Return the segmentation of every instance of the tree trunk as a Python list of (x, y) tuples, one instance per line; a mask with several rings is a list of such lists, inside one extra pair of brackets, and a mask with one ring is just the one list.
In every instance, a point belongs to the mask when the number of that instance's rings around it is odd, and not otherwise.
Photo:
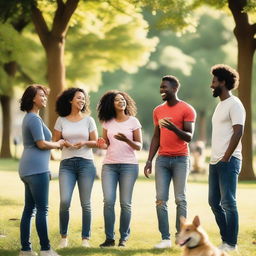
[[(5, 158), (10, 158), (12, 157), (10, 147), (10, 143), (11, 131), (10, 133), (11, 125), (11, 115), (10, 111), (11, 101), (11, 96), (8, 96), (13, 94), (12, 93), (12, 89), (11, 88), (14, 86), (10, 85), (10, 90), (8, 93), (9, 95), (2, 95), (0, 96), (2, 109), (3, 117), (3, 124), (2, 141), (2, 145), (0, 155), (0, 157)], [(17, 63), (14, 61), (4, 64), (4, 69), (7, 74), (8, 74), (10, 82), (11, 84), (14, 77), (17, 70)]]
[(242, 180), (250, 180), (255, 179), (255, 175), (253, 169), (253, 156), (252, 133), (252, 116), (251, 89), (252, 79), (253, 57), (254, 53), (253, 44), (253, 38), (247, 38), (247, 40), (239, 38), (238, 41), (238, 71), (240, 75), (240, 85), (238, 88), (238, 93), (239, 97), (244, 105), (246, 112), (246, 117), (244, 133), (242, 140), (243, 152), (243, 157), (242, 168), (241, 173), (239, 177)]
[(3, 117), (3, 124), (2, 141), (2, 145), (0, 155), (1, 158), (10, 158), (12, 157), (10, 147), (10, 128), (11, 124), (10, 111), (11, 100), (10, 96), (5, 95), (1, 95), (0, 98), (1, 105), (2, 109)]
[(64, 90), (65, 84), (65, 72), (64, 57), (64, 53), (65, 41), (56, 41), (58, 40), (52, 38), (50, 41), (49, 45), (46, 49), (47, 59), (48, 62), (47, 71), (48, 80), (50, 89), (51, 89), (48, 100), (48, 125), (51, 131), (53, 131), (54, 126), (57, 116), (56, 112), (55, 111), (55, 105), (57, 96)]
[(256, 42), (255, 38), (256, 30), (256, 24), (250, 24), (248, 14), (244, 10), (249, 1), (247, 0), (228, 0), (228, 4), (233, 16), (236, 25), (234, 31), (238, 44), (238, 71), (240, 75), (240, 85), (238, 88), (238, 93), (239, 97), (244, 105), (246, 112), (246, 120), (245, 124), (244, 135), (242, 139), (243, 153), (243, 157), (242, 168), (241, 173), (239, 178), (242, 180), (250, 180), (255, 179), (255, 175), (253, 169), (253, 157), (252, 134), (252, 114), (251, 107), (252, 109), (251, 98), (252, 77), (253, 61), (253, 56), (256, 49)]

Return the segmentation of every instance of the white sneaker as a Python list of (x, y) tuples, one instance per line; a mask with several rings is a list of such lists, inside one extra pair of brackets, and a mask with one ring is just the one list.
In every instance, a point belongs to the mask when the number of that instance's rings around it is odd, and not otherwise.
[(171, 240), (167, 239), (166, 239), (164, 240), (163, 240), (159, 243), (154, 246), (154, 248), (159, 249), (171, 248), (172, 244), (171, 246)]
[(40, 251), (40, 256), (60, 256), (58, 253), (51, 249), (50, 250)]
[(89, 240), (87, 239), (82, 239), (82, 247), (90, 248), (88, 247), (90, 247)]
[(232, 246), (224, 242), (217, 248), (220, 249), (222, 251), (227, 251), (225, 252), (232, 251), (236, 251), (237, 249), (237, 244), (236, 246)]
[(65, 248), (68, 246), (68, 239), (66, 238), (61, 238), (58, 248), (60, 249)]
[(32, 251), (20, 251), (19, 256), (37, 256), (38, 254), (36, 252)]

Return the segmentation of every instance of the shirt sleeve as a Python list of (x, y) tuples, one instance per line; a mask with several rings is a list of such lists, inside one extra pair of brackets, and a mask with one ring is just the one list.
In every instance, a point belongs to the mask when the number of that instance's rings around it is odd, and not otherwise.
[(37, 142), (35, 141), (45, 140), (45, 136), (44, 136), (42, 120), (38, 117), (33, 117), (28, 124), (28, 127), (30, 131), (34, 141)]
[(195, 122), (196, 118), (196, 113), (195, 109), (191, 106), (188, 106), (187, 111), (185, 113), (184, 121), (189, 122)]
[(153, 122), (155, 126), (158, 126), (159, 125), (158, 122), (159, 121), (157, 117), (156, 109), (154, 109), (153, 112)]
[(58, 117), (55, 124), (54, 129), (60, 132), (62, 132), (63, 128), (62, 125), (62, 121), (60, 117)]
[(135, 116), (134, 119), (133, 124), (134, 122), (133, 127), (133, 131), (138, 129), (142, 128), (142, 127), (139, 121)]
[(89, 124), (89, 132), (95, 131), (97, 129), (95, 121), (92, 117), (90, 117)]
[(232, 126), (237, 125), (235, 124), (244, 125), (245, 121), (245, 110), (242, 104), (236, 103), (238, 104), (233, 105), (230, 110), (230, 116), (232, 124)]

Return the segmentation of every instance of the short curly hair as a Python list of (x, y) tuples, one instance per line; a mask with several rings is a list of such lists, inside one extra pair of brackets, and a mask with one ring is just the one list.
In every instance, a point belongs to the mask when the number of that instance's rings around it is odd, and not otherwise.
[(135, 102), (127, 93), (116, 90), (110, 90), (112, 91), (107, 91), (101, 98), (97, 106), (98, 116), (98, 117), (101, 122), (106, 121), (108, 121), (116, 117), (116, 114), (114, 106), (114, 101), (115, 97), (119, 94), (123, 96), (126, 102), (126, 105), (125, 114), (131, 116), (135, 116), (137, 112), (136, 104)]
[(224, 64), (216, 64), (218, 65), (214, 65), (211, 69), (211, 74), (219, 79), (217, 80), (220, 81), (225, 81), (225, 85), (228, 90), (231, 90), (237, 88), (239, 83), (239, 75), (237, 71), (229, 66)]
[(83, 89), (79, 88), (70, 88), (68, 89), (67, 89), (60, 94), (57, 99), (55, 109), (58, 115), (62, 117), (64, 117), (68, 116), (71, 112), (71, 103), (70, 103), (74, 97), (76, 93), (77, 92), (81, 92), (84, 94), (85, 98), (85, 104), (81, 111), (81, 112), (89, 114), (90, 112), (89, 104), (90, 104), (89, 100), (89, 96)]
[(29, 85), (25, 90), (20, 100), (20, 110), (23, 111), (30, 112), (28, 111), (32, 110), (34, 104), (33, 100), (36, 95), (38, 91), (38, 90), (42, 90), (45, 94), (47, 96), (48, 96), (50, 91), (49, 88), (46, 87), (40, 84), (31, 84), (33, 85)]

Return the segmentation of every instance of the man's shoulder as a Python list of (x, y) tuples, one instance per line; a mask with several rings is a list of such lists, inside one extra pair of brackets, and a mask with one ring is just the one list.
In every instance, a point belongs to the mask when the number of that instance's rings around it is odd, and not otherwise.
[(166, 107), (166, 102), (163, 103), (155, 107), (153, 111), (157, 111), (161, 110)]

